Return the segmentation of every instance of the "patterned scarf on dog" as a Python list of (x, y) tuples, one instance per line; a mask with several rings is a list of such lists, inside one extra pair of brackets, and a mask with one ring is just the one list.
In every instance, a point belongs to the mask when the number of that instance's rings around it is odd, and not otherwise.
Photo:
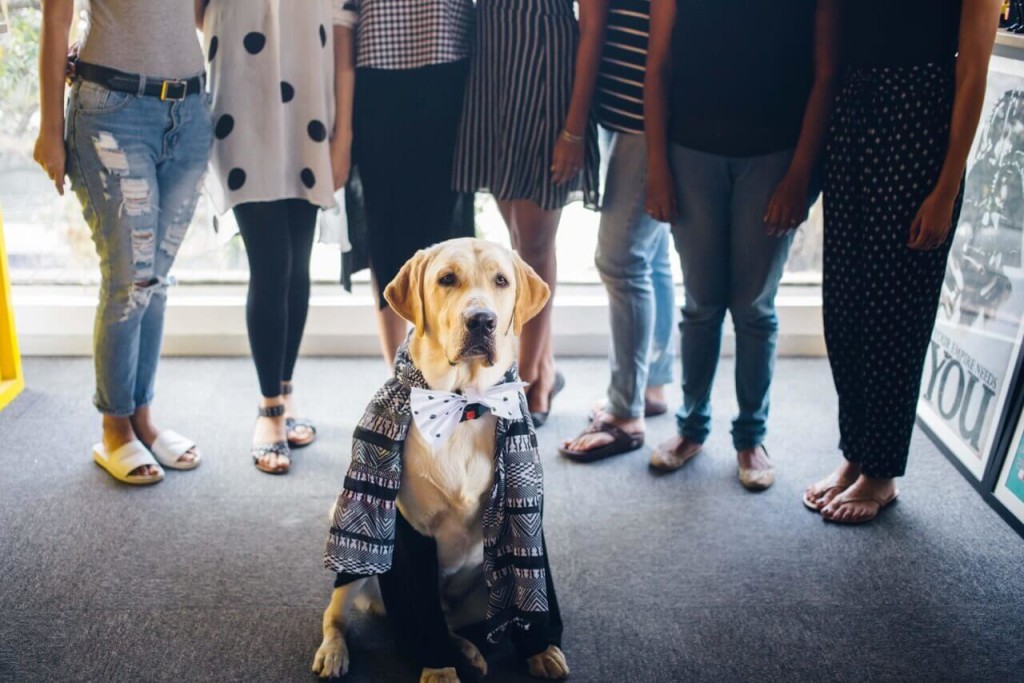
[[(494, 481), (483, 516), (484, 570), (489, 593), (488, 618), (488, 640), (496, 643), (509, 625), (524, 630), (547, 619), (548, 605), (542, 525), (543, 479), (535, 432), (529, 415), (524, 392), (518, 392), (523, 416), (515, 421), (498, 417), (495, 438)], [(354, 432), (351, 463), (337, 505), (325, 555), (325, 566), (334, 572), (370, 576), (387, 572), (391, 567), (396, 518), (396, 499), (400, 487), (403, 446), (411, 423), (410, 398), (411, 387), (430, 388), (409, 355), (407, 343), (402, 345), (395, 359), (394, 374), (374, 396)], [(513, 364), (502, 382), (518, 382), (518, 370)]]

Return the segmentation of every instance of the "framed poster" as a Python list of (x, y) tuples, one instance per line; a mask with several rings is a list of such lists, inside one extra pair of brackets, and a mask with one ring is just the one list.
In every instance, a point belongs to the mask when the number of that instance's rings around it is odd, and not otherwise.
[(1021, 359), (1021, 342), (1024, 335), (1024, 133), (1024, 62), (994, 55), (990, 69), (982, 122), (969, 160), (961, 218), (948, 263), (937, 318), (927, 355), (918, 407), (919, 422), (955, 461), (980, 483), (1007, 420), (1007, 408)]
[(996, 500), (1016, 519), (1019, 524), (1024, 524), (1024, 418), (1024, 413), (1017, 416), (1014, 433), (1009, 445), (1008, 452), (995, 484), (993, 493)]

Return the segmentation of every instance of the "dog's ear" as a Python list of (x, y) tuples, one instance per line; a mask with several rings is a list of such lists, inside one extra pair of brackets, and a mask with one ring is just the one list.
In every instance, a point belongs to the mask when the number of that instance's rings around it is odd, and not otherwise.
[(550, 290), (548, 286), (537, 274), (514, 250), (512, 254), (516, 275), (516, 296), (513, 314), (514, 332), (516, 336), (520, 336), (524, 325), (541, 311), (546, 304), (550, 296)]
[(427, 250), (418, 250), (402, 267), (397, 275), (387, 286), (384, 292), (385, 299), (393, 310), (403, 318), (413, 324), (416, 336), (422, 336), (425, 331), (426, 323), (424, 293), (424, 277), (427, 264), (429, 260), (429, 254)]

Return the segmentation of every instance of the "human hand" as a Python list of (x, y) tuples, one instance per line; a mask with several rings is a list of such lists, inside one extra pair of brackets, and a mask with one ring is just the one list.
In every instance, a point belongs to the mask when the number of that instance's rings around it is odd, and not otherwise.
[(955, 198), (934, 190), (923, 202), (911, 224), (909, 234), (908, 247), (917, 250), (933, 250), (939, 248), (945, 243), (952, 225), (952, 218)]
[(664, 222), (671, 222), (678, 214), (674, 181), (670, 167), (667, 162), (655, 163), (649, 166), (647, 177), (647, 190), (645, 207), (648, 214), (657, 221)]
[(782, 237), (795, 230), (806, 221), (808, 214), (808, 184), (806, 180), (787, 173), (775, 189), (770, 199), (763, 219), (768, 235)]
[(346, 136), (340, 135), (333, 137), (330, 141), (330, 154), (334, 186), (334, 190), (337, 191), (345, 185), (349, 178), (351, 170), (351, 141)]
[(41, 131), (34, 144), (33, 158), (44, 170), (54, 184), (59, 194), (63, 196), (64, 192), (66, 157), (66, 151), (63, 138), (59, 133), (49, 133)]
[(566, 183), (578, 175), (583, 166), (584, 160), (584, 142), (583, 137), (567, 136), (564, 131), (559, 136), (554, 148), (551, 167), (552, 181), (555, 185)]

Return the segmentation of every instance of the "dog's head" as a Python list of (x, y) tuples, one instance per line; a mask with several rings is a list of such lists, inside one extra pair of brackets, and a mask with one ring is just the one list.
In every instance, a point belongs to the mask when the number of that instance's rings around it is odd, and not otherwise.
[(549, 297), (549, 288), (531, 268), (515, 252), (491, 242), (470, 238), (448, 240), (418, 252), (406, 263), (385, 290), (384, 296), (394, 311), (414, 325), (416, 337), (429, 341), (429, 345), (442, 352), (449, 365), (478, 362), (488, 367), (507, 361), (511, 363), (514, 337), (519, 335), (524, 324), (543, 308)]

